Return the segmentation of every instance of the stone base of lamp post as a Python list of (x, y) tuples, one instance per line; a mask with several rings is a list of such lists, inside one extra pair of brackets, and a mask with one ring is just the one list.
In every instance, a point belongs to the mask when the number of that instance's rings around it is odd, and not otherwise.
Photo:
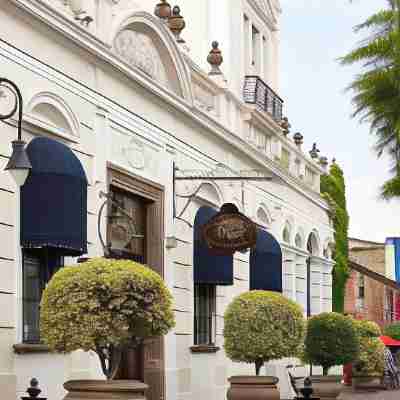
[(64, 400), (146, 400), (146, 392), (149, 386), (142, 382), (129, 380), (102, 381), (100, 380), (79, 380), (75, 381), (65, 382), (64, 387), (69, 393), (64, 398)]

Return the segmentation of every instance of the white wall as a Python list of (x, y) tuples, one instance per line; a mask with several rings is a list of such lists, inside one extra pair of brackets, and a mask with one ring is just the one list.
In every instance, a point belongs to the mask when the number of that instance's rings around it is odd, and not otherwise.
[[(269, 183), (245, 184), (245, 213), (255, 220), (260, 206), (267, 210), (270, 230), (280, 241), (286, 221), (291, 221), (293, 241), (297, 231), (303, 231), (304, 247), (310, 231), (317, 230), (322, 244), (332, 237), (326, 205), (319, 195), (317, 188), (310, 188), (284, 170), (270, 157), (247, 139), (247, 129), (254, 121), (254, 113), (240, 102), (241, 63), (231, 62), (237, 58), (234, 40), (241, 24), (231, 23), (244, 11), (239, 1), (226, 12), (231, 2), (198, 2), (195, 6), (187, 0), (180, 1), (189, 27), (183, 34), (196, 62), (207, 70), (205, 62), (210, 40), (217, 36), (226, 37), (220, 42), (226, 45), (226, 74), (232, 84), (232, 91), (220, 87), (201, 71), (192, 70), (185, 75), (188, 64), (178, 72), (180, 78), (195, 76), (207, 89), (215, 108), (208, 112), (190, 102), (190, 97), (178, 98), (145, 77), (138, 71), (123, 64), (105, 62), (110, 51), (71, 19), (59, 24), (54, 19), (52, 28), (14, 6), (14, 0), (8, 0), (0, 10), (3, 37), (11, 41), (15, 49), (0, 41), (0, 68), (3, 75), (15, 81), (21, 88), (26, 105), (40, 92), (50, 92), (62, 98), (72, 111), (79, 125), (79, 137), (67, 137), (49, 129), (46, 134), (67, 143), (81, 160), (90, 183), (88, 198), (88, 236), (90, 257), (103, 254), (96, 233), (96, 217), (100, 205), (99, 192), (106, 189), (106, 168), (109, 161), (133, 173), (163, 185), (166, 191), (166, 235), (178, 238), (178, 248), (165, 251), (166, 282), (174, 294), (177, 326), (166, 338), (166, 363), (167, 399), (209, 397), (218, 399), (224, 396), (228, 377), (233, 374), (252, 373), (252, 367), (234, 364), (227, 360), (222, 349), (214, 354), (191, 354), (190, 347), (193, 343), (193, 326), (192, 231), (186, 224), (172, 220), (172, 164), (174, 160), (180, 168), (210, 169), (218, 160), (237, 171), (257, 168), (275, 178)], [(21, 341), (20, 283), (16, 224), (18, 213), (14, 185), (6, 173), (0, 173), (0, 200), (3, 207), (0, 213), (0, 263), (4, 278), (0, 284), (2, 310), (0, 317), (0, 389), (7, 400), (15, 400), (15, 386), (19, 397), (27, 387), (30, 376), (38, 376), (45, 394), (51, 399), (60, 399), (63, 392), (62, 383), (69, 379), (101, 377), (95, 355), (78, 353), (68, 356), (44, 354), (12, 355), (12, 345)], [(218, 345), (222, 347), (223, 311), (234, 296), (248, 289), (248, 254), (237, 254), (235, 258), (235, 286), (218, 289)], [(304, 274), (304, 249), (296, 249), (293, 242), (285, 250), (284, 278), (286, 295), (305, 304), (300, 279)], [(315, 282), (321, 295), (314, 312), (330, 309), (329, 291), (331, 262), (320, 255), (315, 264)], [(319, 174), (321, 170), (289, 142), (285, 142), (277, 125), (267, 117), (256, 122), (280, 143), (286, 146)], [(10, 142), (15, 136), (15, 127), (0, 124), (0, 160), (4, 165), (10, 153)], [(241, 202), (241, 185), (228, 183), (219, 184), (220, 202), (231, 201)], [(133, 8), (152, 11), (154, 3), (120, 1), (114, 9), (115, 17), (128, 14)], [(44, 131), (33, 123), (26, 123), (24, 133), (26, 141)], [(94, 46), (91, 53), (72, 42), (72, 37), (79, 37)], [(192, 222), (199, 204), (193, 203), (183, 216)], [(105, 41), (108, 35), (93, 25), (89, 30), (91, 35), (97, 32)], [(178, 184), (178, 191), (190, 192), (195, 185)], [(70, 29), (69, 39), (53, 30)], [(66, 7), (57, 3), (59, 11), (66, 12)], [(98, 23), (107, 18), (104, 11)], [(178, 210), (184, 202), (177, 200)], [(26, 1), (34, 7), (36, 1)], [(43, 19), (51, 17), (43, 12)]]

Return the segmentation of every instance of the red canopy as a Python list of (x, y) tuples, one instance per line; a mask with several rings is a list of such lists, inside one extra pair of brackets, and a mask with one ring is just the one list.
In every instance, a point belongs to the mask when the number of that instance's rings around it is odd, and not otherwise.
[(380, 340), (387, 346), (399, 346), (400, 348), (400, 341), (399, 341), (387, 336), (380, 336)]

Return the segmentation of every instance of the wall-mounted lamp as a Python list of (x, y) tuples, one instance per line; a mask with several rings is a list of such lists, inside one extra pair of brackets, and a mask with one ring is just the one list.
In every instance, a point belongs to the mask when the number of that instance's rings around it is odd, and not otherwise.
[[(5, 170), (9, 171), (17, 185), (20, 187), (24, 184), (32, 167), (31, 163), (25, 149), (26, 144), (22, 139), (22, 127), (23, 105), (23, 101), (21, 93), (15, 83), (5, 78), (0, 78), (0, 90), (5, 87), (15, 96), (15, 104), (11, 111), (5, 114), (0, 114), (0, 120), (6, 120), (11, 118), (18, 112), (18, 139), (12, 142), (12, 154), (5, 168)], [(3, 95), (2, 97), (8, 97)]]

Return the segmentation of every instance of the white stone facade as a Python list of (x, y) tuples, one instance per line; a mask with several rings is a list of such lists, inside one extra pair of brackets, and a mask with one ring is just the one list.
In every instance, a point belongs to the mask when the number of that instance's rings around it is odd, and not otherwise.
[[(271, 182), (207, 183), (184, 213), (184, 219), (193, 222), (198, 207), (204, 203), (217, 207), (232, 201), (248, 216), (269, 230), (282, 244), (284, 256), (284, 294), (307, 308), (307, 241), (312, 233), (314, 247), (311, 268), (311, 310), (312, 314), (331, 310), (331, 272), (333, 264), (326, 251), (334, 236), (326, 203), (319, 194), (319, 177), (324, 170), (289, 139), (285, 138), (280, 127), (270, 116), (243, 102), (242, 91), (245, 75), (258, 75), (279, 94), (279, 20), (280, 8), (278, 0), (200, 0), (178, 0), (187, 25), (182, 34), (187, 43), (178, 45), (166, 24), (153, 15), (156, 0), (2, 0), (0, 10), (0, 75), (16, 82), (21, 89), (25, 104), (23, 134), (27, 142), (37, 135), (48, 135), (70, 146), (84, 166), (89, 181), (88, 204), (88, 257), (100, 256), (104, 254), (97, 236), (97, 216), (100, 204), (99, 191), (107, 191), (107, 167), (112, 165), (162, 186), (165, 191), (165, 238), (176, 238), (177, 247), (164, 250), (164, 277), (175, 298), (177, 328), (165, 338), (165, 383), (167, 400), (219, 400), (225, 398), (228, 377), (233, 374), (253, 373), (252, 367), (230, 363), (222, 349), (223, 312), (234, 296), (249, 289), (249, 253), (235, 255), (235, 286), (217, 287), (217, 344), (222, 350), (211, 354), (192, 354), (190, 348), (193, 344), (193, 232), (186, 223), (173, 219), (173, 162), (181, 169), (209, 170), (220, 164), (236, 172), (255, 169), (273, 177)], [(22, 395), (33, 375), (38, 378), (44, 393), (50, 400), (61, 400), (64, 393), (62, 385), (65, 380), (100, 377), (97, 358), (93, 354), (75, 353), (69, 356), (46, 354), (13, 354), (13, 345), (22, 342), (21, 276), (21, 250), (19, 244), (19, 210), (17, 190), (7, 172), (0, 172), (0, 179), (0, 305), (0, 391), (3, 400), (14, 400)], [(0, 125), (0, 168), (4, 167), (11, 152), (10, 142), (16, 138), (16, 120)], [(212, 40), (218, 40), (224, 57), (222, 68), (225, 77), (210, 78), (206, 60)], [(177, 184), (178, 193), (190, 193), (197, 186), (191, 182)], [(93, 21), (87, 24), (73, 18), (77, 15), (93, 17)], [(248, 33), (252, 27), (259, 36), (252, 42)], [(177, 210), (182, 210), (185, 200), (177, 198)], [(282, 163), (284, 151), (289, 161)]]

